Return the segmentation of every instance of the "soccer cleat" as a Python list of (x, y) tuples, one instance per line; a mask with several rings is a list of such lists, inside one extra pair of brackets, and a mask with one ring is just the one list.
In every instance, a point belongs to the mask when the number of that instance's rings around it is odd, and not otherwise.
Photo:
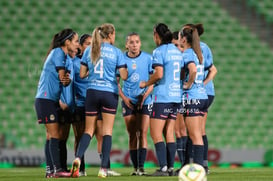
[(107, 169), (107, 176), (121, 176), (121, 174), (117, 172), (110, 169)]
[(71, 175), (71, 173), (69, 172), (67, 172), (61, 169), (59, 169), (54, 173), (53, 177), (55, 178), (64, 177), (70, 177)]
[(79, 177), (79, 173), (80, 163), (81, 162), (79, 158), (77, 158), (73, 161), (71, 171), (71, 177), (75, 178)]
[(138, 175), (138, 169), (135, 168), (133, 172), (132, 171), (131, 176), (135, 176)]
[(143, 176), (147, 175), (147, 174), (144, 169), (145, 168), (139, 168), (138, 173), (139, 176)]
[(79, 171), (79, 177), (86, 176), (87, 176), (87, 175), (86, 171)]
[(175, 173), (173, 168), (169, 168), (167, 171), (170, 177), (171, 176), (175, 176)]
[(100, 169), (98, 173), (98, 177), (102, 178), (106, 178), (107, 176), (107, 169), (101, 168)]
[(54, 177), (54, 173), (46, 173), (45, 178), (53, 178)]
[(147, 176), (169, 176), (169, 173), (167, 171), (163, 171), (159, 169), (157, 170), (152, 174), (151, 174)]

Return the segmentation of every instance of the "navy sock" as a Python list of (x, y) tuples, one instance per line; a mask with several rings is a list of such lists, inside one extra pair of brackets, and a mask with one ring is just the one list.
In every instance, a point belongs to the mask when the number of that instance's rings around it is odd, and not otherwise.
[(193, 151), (193, 162), (198, 164), (203, 165), (203, 161), (204, 147), (203, 145), (192, 145)]
[(52, 161), (55, 168), (53, 169), (58, 170), (61, 168), (60, 161), (60, 157), (59, 144), (59, 140), (55, 138), (51, 138), (49, 142), (49, 150)]
[(174, 166), (175, 155), (176, 149), (176, 145), (173, 141), (173, 143), (167, 143), (166, 147), (167, 149), (166, 148), (167, 152), (167, 164), (168, 168), (173, 168)]
[(60, 161), (61, 167), (63, 170), (67, 170), (67, 151), (66, 140), (61, 140), (59, 141), (60, 157)]
[(138, 168), (138, 164), (137, 151), (139, 150), (130, 150), (130, 157), (134, 168)]
[(147, 149), (145, 148), (140, 148), (139, 151), (139, 161), (138, 165), (139, 163), (139, 168), (144, 168), (144, 164), (146, 159), (147, 151)]
[(109, 154), (108, 165), (107, 163), (107, 168), (110, 169), (111, 165), (110, 156)]
[(159, 142), (155, 144), (155, 149), (159, 165), (161, 170), (165, 167), (167, 166), (166, 150), (166, 147), (164, 142)]
[(49, 147), (49, 140), (46, 140), (45, 147), (45, 152), (46, 166), (46, 172), (49, 173), (53, 172), (54, 169), (52, 161), (50, 154)]
[(76, 157), (82, 158), (85, 152), (89, 145), (91, 138), (92, 138), (89, 134), (85, 133), (84, 133), (81, 138), (80, 140), (76, 154)]
[(182, 142), (182, 138), (178, 138), (177, 136), (176, 141), (176, 148), (177, 154), (181, 164), (182, 164), (183, 160), (183, 154), (182, 145), (183, 147)]
[(80, 171), (85, 171), (85, 163), (84, 154), (81, 158)]
[(207, 168), (208, 164), (208, 140), (206, 135), (203, 135), (202, 138), (203, 138), (204, 148), (204, 154), (203, 159), (204, 161), (203, 166), (206, 166)]
[(112, 136), (110, 135), (105, 135), (104, 137), (103, 135), (102, 149), (102, 153), (101, 168), (107, 168), (108, 166), (108, 162), (110, 158), (110, 154), (112, 143)]
[(188, 139), (187, 138), (186, 149), (185, 160), (185, 164), (187, 164), (191, 162), (192, 160), (193, 155), (192, 154), (192, 142), (190, 138), (191, 137), (187, 137)]
[(188, 137), (186, 136), (184, 136), (180, 139), (182, 139), (182, 157), (181, 166), (184, 166), (185, 164), (186, 154), (186, 150)]

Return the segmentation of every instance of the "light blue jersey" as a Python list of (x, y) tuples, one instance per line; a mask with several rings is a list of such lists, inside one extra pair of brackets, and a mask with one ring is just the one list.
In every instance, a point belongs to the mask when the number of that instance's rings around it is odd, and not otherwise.
[(51, 51), (47, 57), (45, 62), (41, 73), (37, 91), (36, 96), (36, 98), (49, 99), (58, 102), (60, 97), (61, 89), (62, 86), (60, 82), (59, 77), (58, 70), (61, 69), (65, 69), (66, 60), (66, 56), (64, 52), (61, 48), (56, 48), (51, 50)]
[(88, 85), (88, 77), (84, 78), (85, 79), (80, 78), (80, 72), (81, 60), (80, 58), (76, 56), (73, 61), (74, 69), (74, 89), (75, 99), (75, 103), (77, 107), (84, 107), (86, 98), (86, 92)]
[[(125, 62), (127, 65), (128, 72), (128, 76), (127, 80), (123, 82), (123, 86), (122, 90), (125, 95), (131, 99), (135, 105), (138, 101), (138, 96), (144, 93), (145, 89), (143, 89), (139, 88), (139, 85), (140, 81), (148, 81), (149, 79), (149, 75), (153, 73), (152, 66), (152, 56), (149, 54), (145, 52), (141, 52), (138, 57), (131, 58), (133, 57), (128, 57), (127, 51), (124, 55)], [(152, 99), (150, 95), (144, 100), (144, 105), (147, 105), (152, 103)]]
[[(207, 44), (203, 43), (205, 42), (200, 42), (200, 44), (202, 52), (204, 59), (205, 72), (204, 79), (205, 79), (209, 71), (208, 72), (209, 68), (213, 65), (213, 56), (211, 51)], [(208, 95), (209, 95), (215, 96), (215, 93), (213, 81), (212, 80), (208, 82), (205, 86), (207, 94)]]
[(101, 48), (101, 55), (99, 59), (96, 63), (95, 66), (91, 61), (91, 49), (90, 47), (86, 48), (82, 58), (82, 64), (87, 65), (88, 65), (89, 71), (89, 78), (88, 89), (93, 89), (102, 91), (106, 91), (118, 94), (118, 86), (116, 77), (116, 73), (117, 69), (124, 67), (126, 67), (126, 63), (125, 63), (123, 58), (123, 54), (120, 49), (117, 48), (109, 43), (102, 43)]
[(173, 44), (171, 43), (169, 44), (164, 44), (156, 48), (153, 52), (153, 68), (157, 66), (161, 66), (163, 67), (163, 71), (164, 73), (162, 79), (160, 80), (154, 85), (153, 100), (156, 103), (180, 103), (181, 101), (181, 89), (180, 74), (182, 66), (183, 66), (182, 61), (182, 55), (181, 51)]
[(188, 81), (189, 77), (189, 71), (187, 67), (189, 63), (193, 63), (196, 65), (197, 69), (196, 77), (191, 88), (189, 89), (184, 89), (184, 96), (187, 96), (182, 98), (190, 100), (193, 99), (206, 99), (208, 98), (207, 95), (203, 82), (204, 74), (204, 64), (200, 64), (198, 59), (197, 56), (192, 48), (188, 48), (190, 49), (186, 49), (183, 53), (184, 68), (185, 70), (186, 76), (184, 81)]
[(65, 87), (62, 86), (61, 90), (61, 94), (60, 96), (61, 102), (62, 102), (68, 106), (70, 111), (73, 112), (74, 112), (75, 105), (74, 96), (74, 78), (74, 71), (73, 64), (73, 60), (68, 54), (66, 64), (66, 72), (68, 72), (70, 73), (70, 77), (71, 81), (69, 85)]

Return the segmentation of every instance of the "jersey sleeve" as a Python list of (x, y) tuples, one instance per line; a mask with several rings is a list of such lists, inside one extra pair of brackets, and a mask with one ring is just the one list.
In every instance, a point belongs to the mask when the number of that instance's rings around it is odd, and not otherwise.
[(88, 62), (92, 61), (91, 60), (90, 55), (91, 57), (90, 52), (91, 54), (91, 48), (89, 47), (87, 48), (85, 49), (87, 50), (85, 50), (81, 59), (81, 64), (87, 67), (88, 67)]
[(205, 70), (211, 69), (210, 68), (213, 64), (213, 56), (211, 50), (207, 45), (205, 48), (206, 53), (204, 59), (205, 57), (205, 65), (204, 66)]
[(127, 65), (125, 61), (124, 56), (121, 50), (117, 48), (116, 50), (117, 60), (117, 69), (122, 68), (127, 68)]
[(163, 63), (164, 59), (163, 61), (162, 51), (161, 50), (157, 48), (157, 50), (156, 48), (153, 52), (152, 61), (152, 66), (153, 70), (156, 66), (163, 66), (164, 62)]
[(55, 65), (56, 69), (56, 70), (65, 69), (66, 61), (65, 62), (66, 58), (66, 57), (64, 53), (61, 48), (57, 48), (52, 51), (54, 51), (54, 55), (53, 53), (52, 59)]

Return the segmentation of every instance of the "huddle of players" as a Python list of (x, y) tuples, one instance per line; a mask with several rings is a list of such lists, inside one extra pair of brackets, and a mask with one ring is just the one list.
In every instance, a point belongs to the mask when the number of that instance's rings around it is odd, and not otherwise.
[[(79, 45), (77, 33), (70, 29), (66, 29), (55, 35), (41, 74), (36, 99), (35, 106), (39, 123), (45, 124), (47, 135), (45, 150), (47, 168), (45, 177), (78, 177), (86, 174), (84, 168), (84, 154), (93, 136), (96, 135), (98, 142), (98, 151), (101, 157), (101, 166), (98, 176), (103, 178), (112, 175), (120, 175), (110, 170), (110, 153), (112, 142), (112, 132), (118, 101), (118, 94), (122, 99), (123, 114), (129, 136), (129, 143), (130, 157), (134, 167), (133, 175), (148, 175), (143, 169), (147, 151), (147, 134), (149, 127), (154, 144), (157, 157), (160, 168), (150, 175), (155, 176), (171, 176), (176, 174), (173, 170), (175, 153), (177, 152), (182, 165), (192, 161), (204, 166), (207, 170), (207, 139), (205, 135), (205, 121), (207, 109), (213, 100), (214, 92), (212, 81), (217, 71), (212, 61), (212, 55), (207, 45), (200, 41), (199, 37), (204, 31), (202, 24), (185, 24), (178, 33), (178, 47), (173, 43), (174, 37), (167, 25), (160, 23), (154, 26), (153, 31), (154, 41), (157, 47), (151, 55), (141, 50), (141, 43), (140, 36), (136, 33), (129, 33), (126, 38), (126, 47), (128, 51), (124, 53), (114, 46), (115, 38), (115, 29), (113, 24), (104, 24), (94, 29), (92, 36), (87, 35), (81, 36)], [(72, 164), (71, 172), (67, 172), (66, 157), (66, 142), (69, 132), (70, 124), (61, 123), (62, 118), (67, 123), (72, 123), (75, 136), (75, 159)], [(213, 94), (209, 105), (204, 83), (212, 85)], [(119, 79), (123, 79), (123, 88), (119, 83)], [(81, 53), (76, 55), (78, 48), (81, 48)], [(163, 140), (162, 133), (165, 137), (166, 145)], [(175, 131), (176, 141), (173, 136)], [(73, 111), (73, 119), (70, 118)]]

